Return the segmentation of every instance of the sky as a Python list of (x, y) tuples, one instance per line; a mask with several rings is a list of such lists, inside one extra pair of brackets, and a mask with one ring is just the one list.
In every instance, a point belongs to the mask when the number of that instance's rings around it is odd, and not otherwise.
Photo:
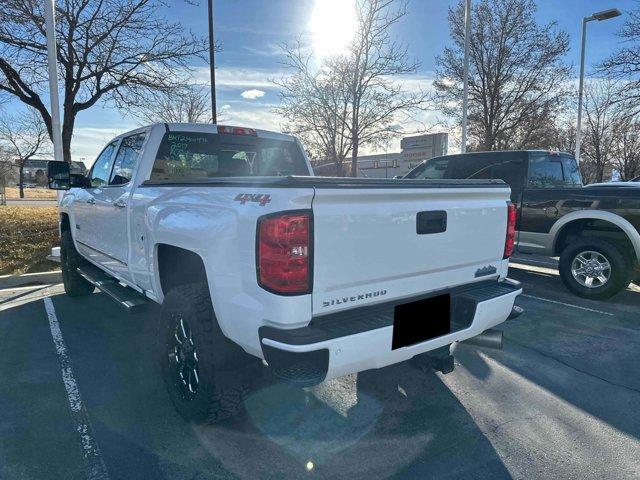
[[(281, 124), (272, 111), (278, 103), (278, 89), (268, 81), (287, 74), (281, 64), (279, 44), (294, 42), (298, 37), (310, 42), (320, 56), (343, 44), (351, 24), (351, 17), (347, 15), (349, 0), (214, 0), (215, 39), (222, 45), (222, 51), (216, 55), (216, 76), (218, 109), (224, 113), (220, 123), (278, 130)], [(618, 44), (617, 30), (624, 24), (624, 13), (640, 5), (632, 0), (538, 0), (536, 16), (540, 23), (555, 22), (570, 35), (571, 47), (567, 61), (574, 66), (574, 76), (578, 76), (581, 18), (595, 12), (617, 6), (623, 13), (622, 17), (602, 22), (589, 22), (588, 30), (586, 70), (593, 73), (593, 66), (608, 56)], [(422, 64), (408, 85), (429, 87), (435, 66), (435, 58), (450, 41), (447, 20), (448, 7), (458, 2), (452, 0), (408, 0), (408, 13), (394, 29), (391, 35), (407, 45), (410, 57)], [(140, 125), (136, 119), (128, 118), (111, 107), (99, 105), (78, 115), (72, 147), (72, 158), (90, 164), (110, 138)], [(169, 19), (180, 22), (196, 34), (207, 35), (207, 0), (171, 0), (163, 12)], [(195, 74), (200, 82), (208, 82), (208, 65), (200, 63)], [(390, 151), (398, 150), (398, 141), (390, 146)]]

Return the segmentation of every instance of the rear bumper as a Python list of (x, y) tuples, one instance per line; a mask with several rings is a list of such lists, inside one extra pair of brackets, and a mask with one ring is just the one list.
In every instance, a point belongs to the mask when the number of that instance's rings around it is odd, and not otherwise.
[(289, 383), (305, 386), (314, 385), (322, 381), (365, 370), (382, 367), (410, 359), (414, 356), (459, 341), (473, 337), (506, 320), (511, 313), (515, 299), (522, 291), (521, 283), (508, 279), (500, 282), (491, 281), (459, 287), (446, 292), (435, 292), (429, 296), (451, 292), (451, 333), (419, 343), (397, 349), (392, 349), (394, 306), (421, 299), (412, 298), (370, 307), (366, 307), (315, 318), (307, 327), (286, 330), (267, 326), (260, 327), (259, 334), (263, 355), (276, 375)]

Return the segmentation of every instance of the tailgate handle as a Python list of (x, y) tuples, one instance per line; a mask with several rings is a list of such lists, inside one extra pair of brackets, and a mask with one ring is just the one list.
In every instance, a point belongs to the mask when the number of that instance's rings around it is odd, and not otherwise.
[(417, 213), (416, 222), (416, 231), (418, 235), (440, 233), (445, 232), (447, 228), (447, 211), (424, 211)]

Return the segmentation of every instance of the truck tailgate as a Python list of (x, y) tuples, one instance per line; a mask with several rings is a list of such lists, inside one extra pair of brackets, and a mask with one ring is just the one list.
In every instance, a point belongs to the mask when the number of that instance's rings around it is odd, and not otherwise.
[(400, 188), (397, 184), (392, 188), (317, 188), (312, 202), (314, 230), (313, 316), (445, 289), (458, 285), (496, 277), (501, 270), (507, 224), (508, 187), (503, 184), (439, 187), (414, 187)]

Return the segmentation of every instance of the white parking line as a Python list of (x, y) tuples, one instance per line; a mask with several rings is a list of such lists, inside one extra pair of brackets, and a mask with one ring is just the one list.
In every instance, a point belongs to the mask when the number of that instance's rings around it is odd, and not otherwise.
[(88, 478), (92, 480), (107, 480), (109, 477), (98, 446), (93, 437), (92, 427), (86, 410), (82, 401), (72, 369), (70, 361), (53, 304), (50, 297), (43, 298), (48, 318), (53, 341), (61, 368), (62, 378), (67, 394), (72, 416), (76, 423), (76, 429), (80, 437), (84, 459), (86, 463)]
[(614, 316), (614, 314), (607, 312), (589, 308), (567, 303), (535, 296), (530, 295), (526, 294), (522, 294), (519, 296), (546, 302), (560, 305), (574, 308), (595, 313), (597, 313), (609, 316)]

